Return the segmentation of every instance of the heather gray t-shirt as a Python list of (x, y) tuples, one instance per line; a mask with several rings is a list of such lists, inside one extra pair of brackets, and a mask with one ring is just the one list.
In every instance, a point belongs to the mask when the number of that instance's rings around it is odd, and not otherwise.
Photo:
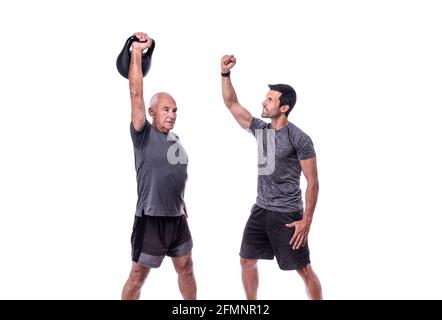
[(258, 186), (257, 205), (265, 209), (278, 212), (286, 212), (303, 211), (302, 193), (300, 187), (300, 179), (301, 171), (300, 160), (316, 157), (313, 143), (309, 136), (293, 124), (289, 122), (287, 126), (278, 130), (272, 129), (270, 124), (254, 117), (249, 128), (257, 139), (258, 145)]
[(136, 216), (141, 216), (144, 211), (144, 215), (155, 216), (179, 216), (184, 214), (184, 194), (187, 177), (187, 155), (177, 136), (171, 132), (167, 134), (157, 131), (147, 120), (144, 126), (138, 133), (131, 122), (130, 126), (130, 130), (134, 148), (135, 161), (135, 165), (137, 176), (137, 188), (138, 198), (136, 212)]

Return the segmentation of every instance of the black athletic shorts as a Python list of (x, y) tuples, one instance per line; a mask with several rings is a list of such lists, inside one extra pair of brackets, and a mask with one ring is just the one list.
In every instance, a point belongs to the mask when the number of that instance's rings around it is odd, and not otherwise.
[(148, 216), (143, 213), (141, 217), (135, 216), (134, 224), (131, 238), (132, 250), (132, 260), (144, 267), (156, 268), (160, 266), (165, 255), (172, 257), (179, 257), (184, 256), (190, 252), (193, 246), (191, 234), (188, 226), (186, 217), (184, 215), (171, 217), (166, 217)]
[(293, 235), (295, 230), (293, 227), (286, 227), (285, 224), (300, 220), (303, 218), (302, 212), (287, 213), (270, 211), (262, 208), (255, 204), (252, 209), (244, 230), (240, 253), (241, 257), (249, 259), (267, 259), (272, 260), (275, 255), (279, 266), (281, 270), (297, 270), (302, 268), (310, 263), (309, 253), (309, 249), (307, 244), (299, 249), (293, 250), (289, 242)]

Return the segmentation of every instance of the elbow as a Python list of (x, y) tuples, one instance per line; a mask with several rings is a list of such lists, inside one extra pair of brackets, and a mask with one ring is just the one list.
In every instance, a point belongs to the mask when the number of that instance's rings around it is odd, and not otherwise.
[(319, 192), (319, 182), (318, 178), (313, 178), (315, 179), (309, 179), (308, 182), (308, 188), (309, 188), (317, 192)]
[(319, 191), (319, 180), (317, 177), (314, 181), (314, 185), (316, 189), (317, 188)]
[(232, 107), (233, 103), (230, 99), (223, 99), (224, 101), (225, 106), (229, 109)]
[(233, 112), (232, 109), (236, 110), (237, 108), (233, 106), (238, 105), (239, 105), (239, 103), (237, 99), (225, 99), (224, 102), (227, 108), (232, 112)]
[(317, 178), (314, 186), (315, 189), (314, 189), (317, 194), (319, 193), (319, 181)]

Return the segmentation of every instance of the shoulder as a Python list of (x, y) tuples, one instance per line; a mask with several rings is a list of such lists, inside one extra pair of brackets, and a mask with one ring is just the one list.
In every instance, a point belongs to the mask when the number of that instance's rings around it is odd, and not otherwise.
[(251, 130), (260, 129), (264, 129), (269, 127), (269, 123), (267, 123), (264, 121), (255, 117), (253, 117), (251, 122), (250, 127)]
[(134, 147), (138, 149), (142, 149), (147, 145), (151, 131), (151, 124), (146, 120), (143, 126), (137, 130), (135, 128), (132, 122), (131, 121), (130, 128), (130, 132)]
[(171, 131), (169, 131), (166, 136), (166, 140), (170, 142), (176, 142), (180, 141), (180, 140), (179, 136), (175, 133)]
[(302, 145), (313, 145), (313, 142), (310, 136), (301, 129), (292, 123), (289, 123), (288, 129), (289, 139), (291, 140), (292, 144), (299, 147)]
[(317, 156), (316, 155), (314, 145), (312, 140), (309, 135), (308, 135), (302, 130), (293, 124), (289, 122), (289, 138), (292, 144), (298, 155), (298, 160), (303, 160)]
[(136, 129), (133, 122), (131, 120), (130, 125), (130, 129), (131, 133), (135, 134), (139, 134), (145, 131), (149, 131), (151, 126), (151, 124), (146, 118), (144, 122), (144, 123), (140, 128)]
[(295, 138), (299, 139), (306, 138), (310, 138), (308, 134), (306, 133), (301, 129), (292, 123), (290, 121), (288, 125), (289, 131), (289, 135), (290, 133), (291, 138)]

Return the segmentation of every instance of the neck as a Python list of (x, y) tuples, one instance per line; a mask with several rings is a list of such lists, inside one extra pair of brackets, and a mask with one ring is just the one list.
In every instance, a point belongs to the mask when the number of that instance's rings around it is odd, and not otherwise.
[(277, 118), (272, 118), (271, 121), (271, 125), (272, 129), (278, 130), (282, 128), (283, 128), (288, 125), (288, 120), (286, 116), (285, 115), (281, 115)]
[(157, 122), (154, 121), (152, 125), (156, 130), (162, 133), (168, 134), (169, 130), (161, 127), (162, 126), (159, 126)]

